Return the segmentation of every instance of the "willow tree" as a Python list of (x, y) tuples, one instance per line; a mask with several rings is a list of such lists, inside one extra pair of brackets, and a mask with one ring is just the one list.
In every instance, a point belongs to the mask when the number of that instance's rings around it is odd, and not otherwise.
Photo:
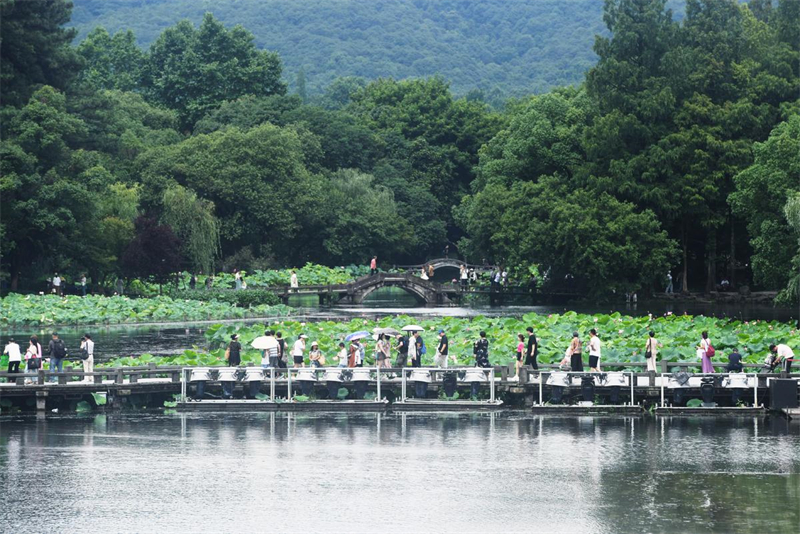
[[(790, 196), (784, 208), (784, 215), (792, 228), (797, 238), (797, 250), (793, 260), (793, 275), (789, 282), (785, 292), (786, 299), (796, 298), (800, 304), (800, 191)], [(798, 325), (800, 325), (800, 315), (798, 315)]]
[(210, 201), (198, 198), (195, 192), (174, 183), (164, 191), (163, 198), (163, 209), (162, 222), (170, 226), (180, 240), (182, 253), (189, 262), (193, 271), (198, 271), (212, 272), (214, 261), (220, 252), (220, 225), (214, 214), (214, 204)]

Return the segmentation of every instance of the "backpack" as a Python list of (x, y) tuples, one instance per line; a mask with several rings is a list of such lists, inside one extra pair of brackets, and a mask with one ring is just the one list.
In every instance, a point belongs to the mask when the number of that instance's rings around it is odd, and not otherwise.
[(420, 339), (421, 343), (420, 355), (424, 355), (427, 353), (427, 349), (424, 341), (421, 337)]
[(712, 358), (715, 354), (715, 350), (713, 346), (709, 343), (708, 346), (708, 350), (707, 348), (706, 354), (708, 358)]
[(59, 339), (54, 341), (53, 352), (52, 357), (59, 359), (64, 359), (67, 355), (67, 350), (63, 340)]

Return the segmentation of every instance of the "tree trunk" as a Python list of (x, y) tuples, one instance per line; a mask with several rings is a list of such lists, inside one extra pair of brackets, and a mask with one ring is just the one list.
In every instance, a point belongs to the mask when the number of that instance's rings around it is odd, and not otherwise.
[(707, 294), (715, 291), (716, 287), (715, 279), (716, 279), (715, 265), (716, 261), (716, 234), (714, 229), (709, 229), (707, 236), (706, 247), (707, 275), (706, 287), (705, 291)]
[(15, 269), (12, 268), (12, 270), (10, 282), (10, 292), (16, 292), (18, 288), (19, 278), (19, 271)]
[(683, 222), (681, 228), (682, 243), (683, 259), (682, 274), (681, 279), (681, 293), (688, 294), (688, 253), (687, 248), (688, 248), (686, 232), (686, 224), (687, 223)]

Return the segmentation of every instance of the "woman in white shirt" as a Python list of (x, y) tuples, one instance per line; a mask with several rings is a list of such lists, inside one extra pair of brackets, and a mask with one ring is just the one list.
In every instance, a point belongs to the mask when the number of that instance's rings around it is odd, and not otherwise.
[(304, 367), (304, 352), (306, 348), (306, 341), (307, 337), (305, 334), (301, 334), (295, 343), (293, 347), (292, 356), (293, 356), (294, 368), (299, 368)]
[[(83, 360), (83, 373), (89, 373), (93, 372), (93, 360), (94, 342), (89, 334), (84, 334), (81, 344), (80, 348), (88, 353), (88, 357)], [(93, 381), (92, 377), (87, 377), (85, 376), (82, 381), (85, 382), (91, 382)]]
[(601, 343), (597, 335), (597, 331), (594, 328), (590, 330), (589, 351), (589, 363), (590, 371), (595, 372), (600, 372), (600, 368), (599, 363), (601, 355)]
[[(662, 345), (655, 337), (655, 331), (650, 331), (645, 347), (645, 358), (647, 365), (647, 371), (657, 372), (657, 367), (656, 360), (658, 349), (662, 347)], [(646, 357), (649, 352), (650, 357)]]
[(291, 271), (290, 282), (290, 287), (293, 288), (298, 288), (299, 286), (298, 279), (295, 271)]
[[(26, 366), (26, 373), (34, 373), (41, 368), (42, 356), (42, 349), (41, 344), (38, 343), (38, 339), (34, 334), (29, 340), (29, 346), (25, 354)], [(32, 380), (26, 379), (25, 383), (28, 384), (32, 383)]]

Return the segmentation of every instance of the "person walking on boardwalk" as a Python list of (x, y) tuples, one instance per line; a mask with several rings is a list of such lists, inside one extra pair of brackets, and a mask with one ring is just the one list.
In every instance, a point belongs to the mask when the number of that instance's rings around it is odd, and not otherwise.
[(297, 289), (299, 286), (298, 280), (296, 272), (293, 270), (291, 271), (290, 282), (290, 287), (293, 289)]
[(795, 355), (792, 349), (787, 344), (771, 344), (769, 348), (770, 352), (776, 354), (775, 364), (783, 364), (783, 368), (786, 373), (791, 373), (791, 366)]
[[(439, 330), (438, 334), (439, 336), (439, 342), (437, 346), (434, 364), (437, 367), (444, 368), (448, 368), (449, 341), (444, 330)], [(455, 364), (455, 357), (452, 358)]]
[(378, 273), (377, 266), (377, 256), (373, 256), (370, 262), (370, 275), (374, 275)]
[(573, 337), (568, 348), (567, 352), (570, 358), (570, 365), (573, 372), (584, 372), (582, 357), (582, 343), (579, 337), (579, 332), (573, 332)]
[(648, 371), (657, 372), (657, 359), (658, 349), (662, 347), (662, 345), (655, 337), (655, 332), (650, 330), (645, 346), (645, 351), (644, 353)]
[(528, 334), (527, 347), (525, 365), (531, 365), (534, 371), (538, 370), (538, 361), (537, 361), (539, 350), (539, 346), (537, 338), (534, 333), (533, 327), (527, 327), (526, 330)]
[(597, 334), (597, 330), (593, 328), (590, 330), (589, 351), (589, 366), (591, 372), (600, 372), (601, 342)]
[(476, 362), (477, 367), (487, 368), (490, 367), (489, 358), (489, 342), (486, 336), (486, 331), (481, 331), (479, 335), (480, 336), (478, 340), (473, 343), (473, 352)]
[(465, 265), (461, 265), (460, 268), (460, 275), (459, 273), (460, 282), (462, 290), (466, 290), (468, 286), (468, 273), (467, 269)]
[[(37, 336), (34, 335), (29, 338), (29, 346), (25, 354), (26, 368), (26, 373), (35, 372), (41, 368), (42, 356), (42, 349), (41, 344), (39, 344)], [(28, 384), (32, 383), (32, 379), (26, 379), (25, 383)]]
[(395, 361), (395, 367), (402, 368), (407, 366), (408, 355), (409, 351), (409, 338), (408, 338), (402, 334), (397, 334), (396, 338), (397, 342), (396, 349), (398, 353), (397, 357)]
[(726, 366), (726, 371), (733, 373), (739, 373), (743, 372), (742, 356), (735, 347), (728, 357), (728, 363)]
[[(306, 349), (306, 340), (308, 336), (302, 333), (298, 338), (294, 344), (292, 352), (294, 368), (300, 368), (304, 367), (304, 353)], [(277, 367), (277, 361), (276, 364)]]
[(262, 354), (262, 368), (278, 367), (278, 360), (279, 346), (278, 341), (274, 336), (274, 331), (270, 330), (266, 330), (265, 333), (266, 340)]
[(67, 350), (63, 340), (60, 339), (57, 332), (53, 332), (51, 340), (49, 344), (48, 351), (50, 358), (50, 373), (63, 372), (63, 361), (67, 355)]
[(340, 368), (344, 368), (348, 367), (348, 351), (344, 343), (341, 342), (338, 344), (339, 350), (337, 354), (338, 366)]
[(376, 345), (376, 366), (389, 368), (391, 366), (390, 361), (390, 344), (386, 334), (380, 333)]
[(286, 340), (282, 338), (282, 332), (277, 332), (275, 336), (278, 343), (278, 367), (283, 369), (287, 369), (288, 360), (288, 356), (286, 348)]
[(228, 354), (228, 358), (227, 358), (229, 366), (239, 366), (241, 362), (241, 344), (238, 340), (239, 338), (238, 334), (232, 334), (230, 343), (227, 350)]
[(715, 370), (711, 358), (714, 356), (715, 350), (709, 338), (707, 331), (703, 331), (701, 340), (697, 350), (697, 354), (701, 359), (701, 367), (702, 373), (706, 374), (715, 373)]
[(667, 274), (667, 285), (665, 290), (665, 294), (673, 294), (673, 278), (670, 271)]
[(9, 355), (7, 371), (9, 373), (19, 373), (19, 367), (22, 359), (19, 345), (15, 342), (13, 338), (10, 338), (2, 353)]
[(320, 351), (318, 342), (314, 341), (311, 345), (311, 349), (309, 353), (310, 365), (314, 368), (319, 368), (323, 366), (325, 362), (324, 354)]
[(523, 364), (523, 357), (525, 353), (525, 337), (522, 333), (517, 335), (518, 340), (516, 348), (515, 375), (511, 380), (519, 381), (519, 371)]
[(414, 331), (408, 339), (408, 364), (412, 367), (419, 367), (416, 361), (418, 356), (417, 352), (416, 333)]
[[(95, 345), (94, 341), (87, 332), (83, 337), (81, 343), (80, 348), (83, 353), (82, 355), (83, 371), (85, 373), (92, 373), (94, 361), (93, 356)], [(87, 382), (93, 382), (92, 377), (84, 376), (82, 381)]]

